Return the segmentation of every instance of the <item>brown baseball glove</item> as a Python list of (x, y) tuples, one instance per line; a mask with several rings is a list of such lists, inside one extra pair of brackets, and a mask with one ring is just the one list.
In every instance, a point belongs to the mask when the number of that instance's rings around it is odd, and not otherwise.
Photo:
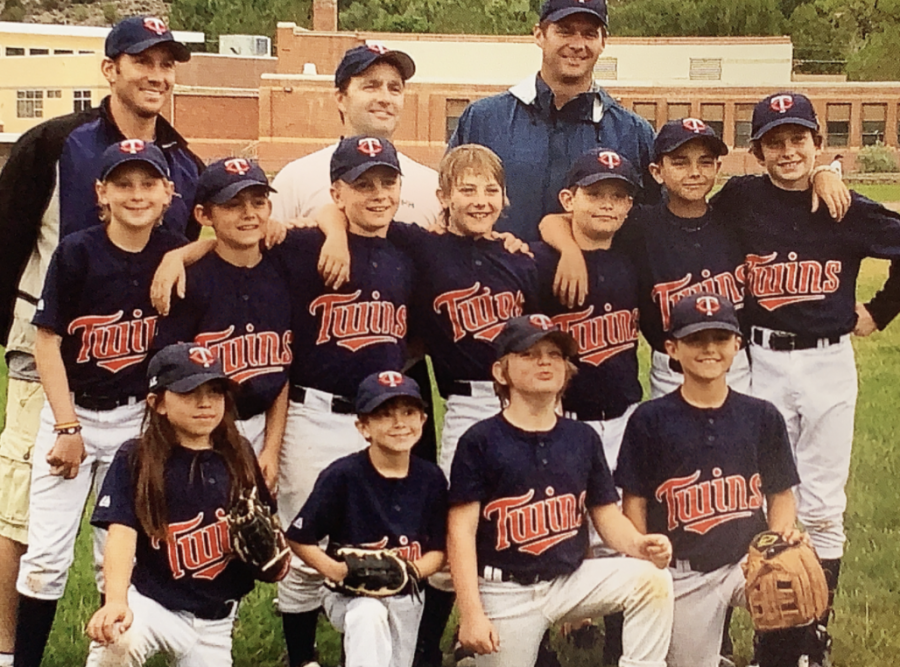
[(828, 592), (825, 576), (818, 558), (813, 549), (807, 543), (789, 544), (777, 533), (768, 531), (757, 535), (751, 542), (747, 559), (743, 566), (746, 582), (745, 592), (749, 609), (755, 628), (760, 631), (770, 631), (809, 624), (824, 615), (828, 607)]
[(287, 557), (290, 552), (278, 519), (264, 502), (260, 501), (257, 494), (257, 487), (253, 487), (249, 492), (243, 492), (230, 509), (227, 517), (232, 551), (255, 571), (258, 579), (265, 581), (276, 581), (286, 574), (289, 561)]

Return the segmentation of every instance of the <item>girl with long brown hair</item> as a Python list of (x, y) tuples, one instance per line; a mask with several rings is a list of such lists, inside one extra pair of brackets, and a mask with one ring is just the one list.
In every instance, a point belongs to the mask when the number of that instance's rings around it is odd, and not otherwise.
[[(158, 651), (168, 654), (176, 665), (231, 665), (231, 636), (238, 600), (250, 591), (260, 574), (232, 556), (226, 515), (229, 507), (242, 492), (256, 488), (261, 501), (273, 505), (249, 443), (237, 433), (231, 386), (218, 359), (208, 348), (189, 343), (167, 346), (152, 359), (149, 367), (150, 387), (142, 436), (123, 445), (110, 468), (91, 522), (109, 530), (104, 563), (106, 602), (90, 621), (86, 630), (93, 641), (87, 665), (141, 665)], [(288, 555), (272, 571), (279, 579), (287, 569)]]

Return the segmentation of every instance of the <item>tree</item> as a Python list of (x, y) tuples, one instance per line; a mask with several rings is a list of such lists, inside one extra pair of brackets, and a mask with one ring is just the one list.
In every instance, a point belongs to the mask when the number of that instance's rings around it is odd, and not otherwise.
[(843, 73), (846, 60), (857, 38), (857, 26), (852, 14), (844, 11), (839, 11), (830, 13), (818, 3), (806, 3), (797, 7), (792, 14), (788, 23), (790, 33), (794, 46), (794, 54), (797, 70), (805, 73), (818, 74)]
[(870, 34), (858, 51), (850, 55), (846, 68), (848, 78), (852, 80), (869, 81), (895, 81), (900, 80), (900, 60), (897, 56), (897, 45), (900, 38), (900, 25), (892, 25), (879, 32)]
[(170, 23), (173, 29), (200, 31), (205, 33), (208, 49), (216, 50), (219, 34), (256, 34), (274, 37), (277, 21), (293, 21), (300, 25), (309, 25), (312, 0), (172, 0), (169, 17)]
[(778, 35), (783, 33), (784, 20), (778, 0), (744, 0), (728, 3), (717, 0), (619, 0), (610, 4), (610, 27), (612, 34), (630, 36), (730, 36), (753, 35)]

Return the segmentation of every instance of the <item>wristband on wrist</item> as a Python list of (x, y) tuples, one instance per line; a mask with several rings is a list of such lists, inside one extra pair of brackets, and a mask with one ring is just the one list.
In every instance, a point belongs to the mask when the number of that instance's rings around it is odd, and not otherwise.
[(75, 422), (59, 423), (55, 425), (53, 429), (55, 433), (60, 434), (73, 435), (81, 432), (82, 428), (81, 424), (76, 421)]
[(839, 177), (842, 177), (842, 174), (836, 169), (830, 165), (820, 165), (813, 169), (810, 175), (810, 181), (814, 180), (817, 175), (822, 172), (827, 171), (833, 173)]

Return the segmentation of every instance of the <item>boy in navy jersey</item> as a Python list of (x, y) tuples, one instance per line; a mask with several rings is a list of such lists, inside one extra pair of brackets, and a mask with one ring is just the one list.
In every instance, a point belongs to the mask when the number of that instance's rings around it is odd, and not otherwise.
[[(542, 314), (510, 319), (496, 340), (498, 359), (491, 370), (504, 408), (500, 414), (476, 424), (462, 436), (452, 467), (448, 527), (448, 552), (460, 614), (459, 640), (477, 653), (477, 666), (529, 667), (534, 666), (542, 636), (550, 624), (625, 611), (624, 652), (620, 666), (663, 667), (671, 632), (671, 581), (667, 571), (671, 546), (663, 535), (641, 535), (617, 507), (618, 498), (597, 433), (588, 425), (557, 416), (556, 407), (574, 370), (570, 361), (577, 352), (576, 341)], [(588, 544), (586, 520), (591, 520), (607, 544), (629, 557), (584, 560)]]
[[(718, 295), (704, 292), (683, 298), (672, 308), (672, 330), (666, 342), (667, 351), (683, 368), (684, 382), (680, 389), (640, 405), (628, 421), (615, 475), (616, 482), (623, 490), (623, 511), (641, 531), (667, 534), (673, 543), (675, 607), (672, 640), (667, 658), (668, 667), (717, 667), (722, 627), (729, 606), (745, 606), (744, 577), (740, 564), (754, 535), (768, 528), (792, 542), (799, 539), (792, 488), (799, 482), (782, 417), (773, 405), (730, 389), (725, 376), (740, 348), (740, 327), (732, 303)], [(792, 662), (777, 661), (768, 648), (771, 633), (762, 633), (758, 653), (761, 667), (797, 665), (797, 654)], [(711, 499), (705, 504), (690, 501), (700, 497)]]
[[(21, 564), (17, 586), (20, 595), (15, 663), (27, 667), (39, 666), (58, 602), (63, 595), (84, 505), (91, 490), (97, 491), (120, 444), (139, 434), (144, 409), (146, 356), (151, 345), (157, 319), (149, 300), (149, 288), (153, 273), (164, 254), (184, 242), (184, 238), (158, 226), (175, 192), (165, 157), (158, 147), (139, 140), (125, 140), (104, 150), (96, 190), (103, 224), (64, 237), (54, 253), (34, 319), (37, 330), (35, 358), (46, 398), (35, 448), (30, 504), (29, 545)], [(97, 529), (94, 535), (96, 579), (102, 592), (102, 576), (99, 569), (105, 532)]]
[(239, 430), (252, 443), (268, 486), (274, 488), (287, 408), (287, 376), (292, 356), (291, 341), (290, 297), (285, 276), (271, 256), (261, 250), (261, 242), (265, 238), (272, 205), (268, 197), (271, 188), (263, 169), (242, 158), (230, 158), (215, 162), (205, 170), (198, 183), (194, 215), (200, 223), (216, 230), (216, 248), (186, 270), (187, 286), (185, 298), (174, 301), (170, 314), (160, 320), (154, 348), (160, 349), (172, 343), (194, 341), (214, 351), (222, 362), (225, 373), (241, 387), (236, 396)]
[[(420, 390), (415, 381), (392, 370), (370, 375), (361, 383), (356, 401), (357, 428), (369, 445), (366, 450), (338, 459), (321, 473), (310, 496), (288, 530), (289, 543), (300, 558), (330, 580), (340, 582), (347, 574), (347, 565), (330, 557), (329, 552), (339, 546), (394, 549), (413, 566), (420, 579), (438, 571), (444, 562), (447, 504), (446, 481), (436, 465), (409, 454), (420, 437), (426, 420)], [(416, 636), (423, 605), (418, 595), (406, 594), (383, 598), (351, 597), (335, 591), (326, 591), (323, 605), (331, 622), (343, 634), (347, 667), (411, 667), (416, 645)], [(329, 538), (328, 552), (319, 547), (322, 539)]]
[[(845, 539), (843, 524), (857, 393), (857, 376), (850, 334), (865, 336), (888, 325), (900, 309), (900, 215), (853, 192), (849, 212), (838, 225), (824, 213), (810, 214), (811, 180), (822, 143), (817, 117), (810, 100), (801, 94), (785, 92), (768, 96), (755, 106), (752, 122), (751, 150), (767, 171), (766, 175), (731, 178), (713, 202), (736, 228), (746, 259), (747, 300), (744, 319), (749, 326), (753, 394), (773, 402), (784, 416), (801, 482), (797, 490), (797, 513), (823, 563), (832, 598), (837, 585)], [(866, 304), (856, 303), (856, 285), (861, 263), (866, 256), (890, 259), (894, 265), (882, 291)], [(827, 614), (819, 629), (819, 646), (809, 652), (810, 665), (825, 662), (828, 642), (824, 630)]]

